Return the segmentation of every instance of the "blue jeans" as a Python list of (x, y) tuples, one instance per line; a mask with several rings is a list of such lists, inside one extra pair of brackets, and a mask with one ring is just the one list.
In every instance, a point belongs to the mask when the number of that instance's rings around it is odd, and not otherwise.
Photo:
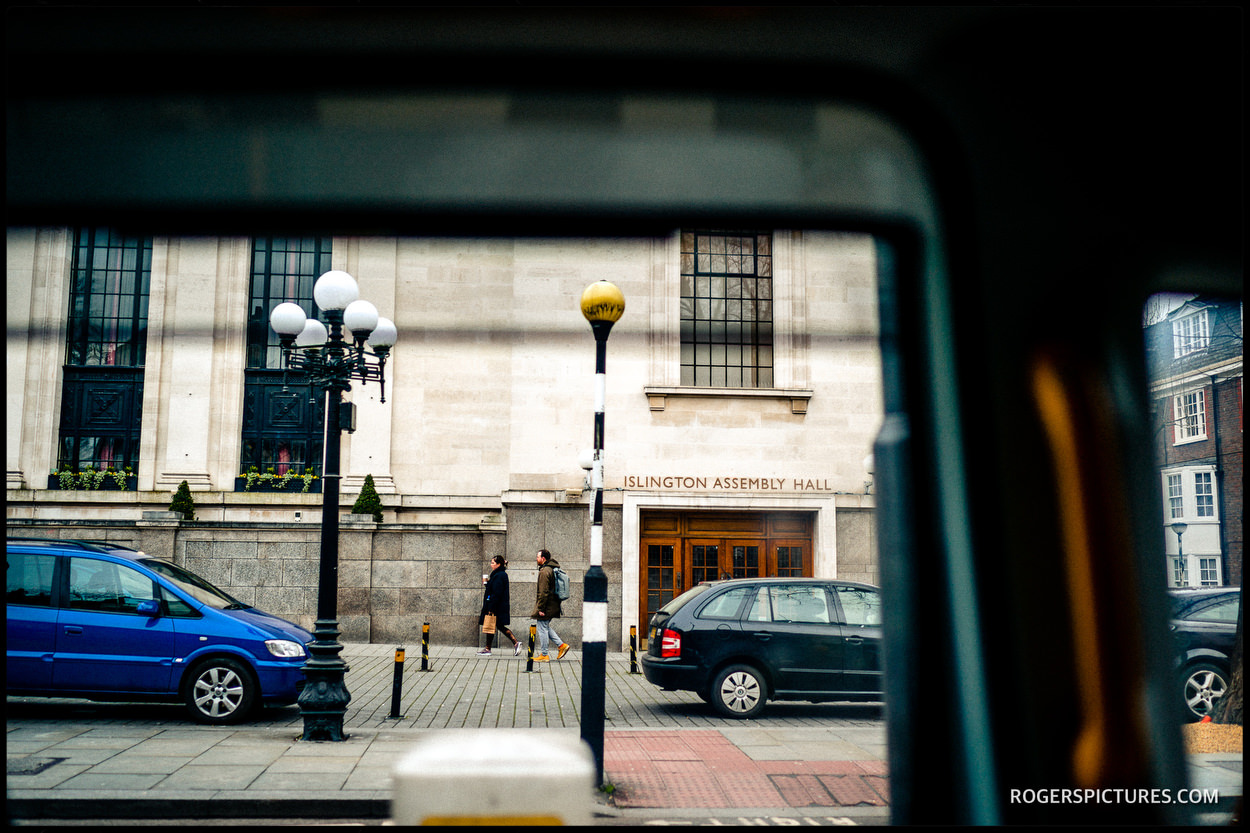
[(542, 656), (547, 655), (549, 641), (553, 648), (558, 649), (559, 645), (563, 644), (563, 640), (555, 630), (552, 621), (544, 618), (538, 618), (536, 622), (536, 656)]

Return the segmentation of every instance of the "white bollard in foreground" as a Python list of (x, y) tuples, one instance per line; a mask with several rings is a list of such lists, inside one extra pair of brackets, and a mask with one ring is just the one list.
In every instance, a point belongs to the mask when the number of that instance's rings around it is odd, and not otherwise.
[(394, 772), (391, 814), (394, 825), (587, 825), (591, 823), (596, 764), (591, 750), (578, 736), (537, 729), (483, 729), (436, 732), (422, 738), (397, 764)]

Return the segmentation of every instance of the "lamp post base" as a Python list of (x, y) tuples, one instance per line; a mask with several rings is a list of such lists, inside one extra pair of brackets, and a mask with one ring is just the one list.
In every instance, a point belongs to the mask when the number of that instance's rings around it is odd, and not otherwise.
[(337, 620), (316, 620), (314, 630), (315, 639), (308, 647), (310, 657), (304, 666), (306, 683), (297, 700), (305, 723), (301, 741), (344, 741), (347, 737), (343, 729), (344, 716), (352, 696), (345, 686), (345, 675), (349, 668), (339, 655), (343, 647), (337, 640), (339, 633)]

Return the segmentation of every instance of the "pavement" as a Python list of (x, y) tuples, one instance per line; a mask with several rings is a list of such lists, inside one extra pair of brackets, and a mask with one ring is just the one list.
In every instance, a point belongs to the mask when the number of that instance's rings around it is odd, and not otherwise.
[[(88, 701), (9, 697), (6, 705), (7, 821), (11, 826), (189, 820), (287, 825), (305, 823), (389, 824), (394, 766), (432, 732), (521, 728), (575, 739), (580, 733), (581, 657), (571, 649), (563, 660), (529, 665), (509, 649), (482, 659), (469, 647), (406, 648), (398, 702), (394, 697), (395, 645), (348, 644), (343, 649), (351, 698), (344, 721), (347, 738), (339, 742), (299, 741), (303, 723), (297, 706), (269, 710), (245, 725), (219, 728), (194, 724), (178, 704), (96, 704)], [(592, 822), (603, 825), (670, 824), (835, 825), (890, 822), (885, 723), (881, 704), (770, 703), (762, 717), (748, 722), (719, 717), (692, 693), (660, 691), (631, 670), (629, 653), (608, 653), (605, 691), (604, 786), (592, 799)], [(1199, 821), (1226, 823), (1232, 796), (1242, 795), (1241, 753), (1190, 755), (1191, 787), (1220, 790), (1221, 803)], [(501, 763), (493, 783), (479, 784), (479, 790), (539, 788), (533, 766)]]

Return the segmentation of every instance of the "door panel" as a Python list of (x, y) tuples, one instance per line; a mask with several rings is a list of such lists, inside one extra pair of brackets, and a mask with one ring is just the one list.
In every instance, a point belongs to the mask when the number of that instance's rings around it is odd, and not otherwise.
[(763, 553), (766, 552), (763, 541), (729, 541), (726, 548), (728, 552), (726, 571), (734, 578), (752, 578), (764, 575)]
[(843, 637), (845, 642), (845, 683), (849, 691), (866, 692), (882, 692), (880, 649), (881, 633), (880, 593), (862, 588), (837, 587), (837, 594), (841, 612)]
[(695, 539), (686, 541), (687, 561), (690, 567), (690, 587), (705, 581), (715, 581), (722, 578), (721, 553), (723, 549), (719, 540), (709, 540)]
[(95, 559), (72, 558), (70, 567), (69, 606), (61, 611), (57, 625), (53, 680), (55, 688), (94, 691), (168, 692), (170, 684), (174, 649), (174, 637), (170, 618), (139, 614), (136, 609), (139, 602), (156, 599), (154, 584), (149, 577), (127, 566)]
[(680, 540), (647, 539), (642, 542), (643, 566), (643, 584), (640, 596), (640, 627), (644, 640), (652, 617), (665, 604), (681, 592), (682, 581), (681, 564), (677, 555), (680, 550)]
[[(836, 623), (831, 601), (821, 585), (772, 585), (760, 589), (760, 597), (743, 621), (744, 631), (767, 649), (765, 655), (772, 666), (774, 685), (777, 692), (830, 693), (844, 690), (845, 685), (843, 676), (844, 652), (841, 627)], [(766, 590), (771, 609), (771, 622), (762, 621), (764, 613), (764, 595)]]
[(810, 556), (810, 540), (783, 539), (769, 541), (770, 562), (768, 565), (769, 575), (785, 578), (809, 577), (813, 574)]

